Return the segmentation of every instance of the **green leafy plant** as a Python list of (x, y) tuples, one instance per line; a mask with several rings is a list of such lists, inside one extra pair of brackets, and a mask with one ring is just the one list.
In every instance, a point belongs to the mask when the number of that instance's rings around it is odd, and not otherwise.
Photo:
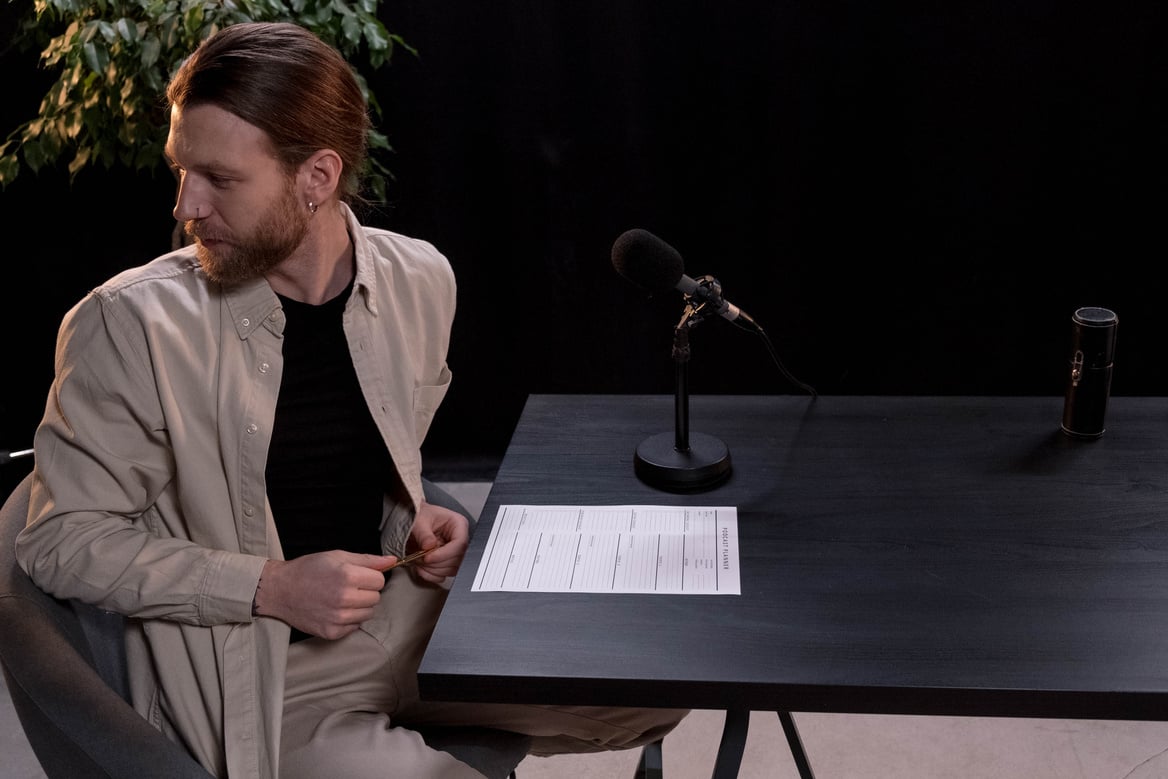
[[(42, 100), (38, 116), (16, 127), (0, 147), (0, 190), (10, 184), (24, 167), (36, 172), (72, 153), (68, 168), (71, 179), (88, 166), (124, 165), (134, 170), (153, 169), (162, 163), (168, 120), (165, 108), (164, 88), (176, 69), (197, 44), (220, 28), (244, 21), (291, 21), (304, 26), (338, 48), (351, 63), (359, 61), (373, 70), (389, 62), (396, 46), (416, 54), (399, 36), (390, 33), (376, 15), (378, 0), (112, 0), (37, 0), (20, 23), (16, 42), (41, 48), (41, 65), (60, 74)], [(382, 158), (392, 150), (384, 134), (374, 130), (369, 133), (370, 154), (366, 180), (371, 197), (383, 201), (390, 171)], [(374, 118), (380, 118), (381, 108), (358, 67), (353, 66)]]

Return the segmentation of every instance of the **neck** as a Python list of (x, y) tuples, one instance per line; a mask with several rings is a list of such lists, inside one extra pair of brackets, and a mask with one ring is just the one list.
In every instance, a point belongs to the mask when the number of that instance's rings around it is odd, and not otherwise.
[(316, 305), (326, 302), (342, 292), (355, 275), (354, 251), (345, 215), (338, 203), (323, 205), (311, 218), (308, 232), (298, 249), (292, 255), (266, 274), (267, 281), (275, 292), (296, 301)]

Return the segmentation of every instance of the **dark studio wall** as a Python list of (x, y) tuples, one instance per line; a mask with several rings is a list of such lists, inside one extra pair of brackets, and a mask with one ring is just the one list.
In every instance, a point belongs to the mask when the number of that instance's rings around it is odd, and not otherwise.
[[(1055, 2), (866, 3), (744, 2), (390, 0), (381, 14), (416, 49), (370, 79), (386, 112), (381, 123), (396, 150), (391, 200), (367, 221), (431, 240), (449, 256), (460, 282), (459, 310), (450, 357), (456, 379), (425, 448), (434, 463), (495, 463), (529, 392), (673, 392), (672, 329), (683, 309), (680, 295), (646, 296), (616, 274), (609, 261), (613, 239), (632, 226), (649, 229), (681, 251), (688, 275), (715, 274), (731, 300), (760, 320), (789, 370), (823, 394), (1062, 394), (1073, 310), (1084, 305), (1112, 307), (1120, 317), (1113, 393), (1135, 395), (1168, 394), (1158, 347), (1168, 161), (1168, 45), (1164, 5), (1152, 2), (1080, 5)], [(165, 170), (155, 178), (93, 170), (69, 184), (61, 170), (24, 177), (0, 196), (0, 232), (4, 239), (5, 379), (0, 384), (0, 449), (27, 446), (50, 380), (56, 323), (71, 303), (114, 271), (147, 260), (168, 246), (173, 188)], [(690, 379), (693, 393), (798, 393), (776, 368), (761, 339), (715, 319), (694, 332)], [(0, 63), (15, 93), (4, 101), (3, 130), (32, 114), (48, 80), (29, 57), (6, 52)]]

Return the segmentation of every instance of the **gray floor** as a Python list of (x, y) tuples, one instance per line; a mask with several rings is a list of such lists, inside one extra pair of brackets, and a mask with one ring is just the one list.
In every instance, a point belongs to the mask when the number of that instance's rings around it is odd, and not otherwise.
[[(1168, 723), (1108, 722), (1099, 721), (802, 714), (794, 715), (817, 779), (1168, 779)], [(720, 712), (694, 711), (664, 742), (664, 772), (666, 779), (709, 779), (724, 719)], [(519, 767), (517, 779), (632, 779), (638, 759), (636, 752), (544, 758), (528, 757)], [(750, 733), (740, 777), (744, 779), (798, 779), (776, 715), (758, 711), (752, 715)], [(7, 691), (0, 677), (0, 776), (4, 779), (45, 779), (19, 727)], [(490, 486), (484, 482), (457, 482), (444, 485), (473, 512), (479, 512)]]

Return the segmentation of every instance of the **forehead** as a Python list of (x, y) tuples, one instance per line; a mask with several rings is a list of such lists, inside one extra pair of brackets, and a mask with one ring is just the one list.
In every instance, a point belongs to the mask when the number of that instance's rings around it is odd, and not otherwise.
[(214, 105), (201, 104), (183, 108), (172, 106), (166, 152), (172, 160), (183, 167), (190, 168), (201, 166), (231, 166), (253, 165), (262, 161), (276, 162), (270, 140), (264, 131), (234, 114)]

